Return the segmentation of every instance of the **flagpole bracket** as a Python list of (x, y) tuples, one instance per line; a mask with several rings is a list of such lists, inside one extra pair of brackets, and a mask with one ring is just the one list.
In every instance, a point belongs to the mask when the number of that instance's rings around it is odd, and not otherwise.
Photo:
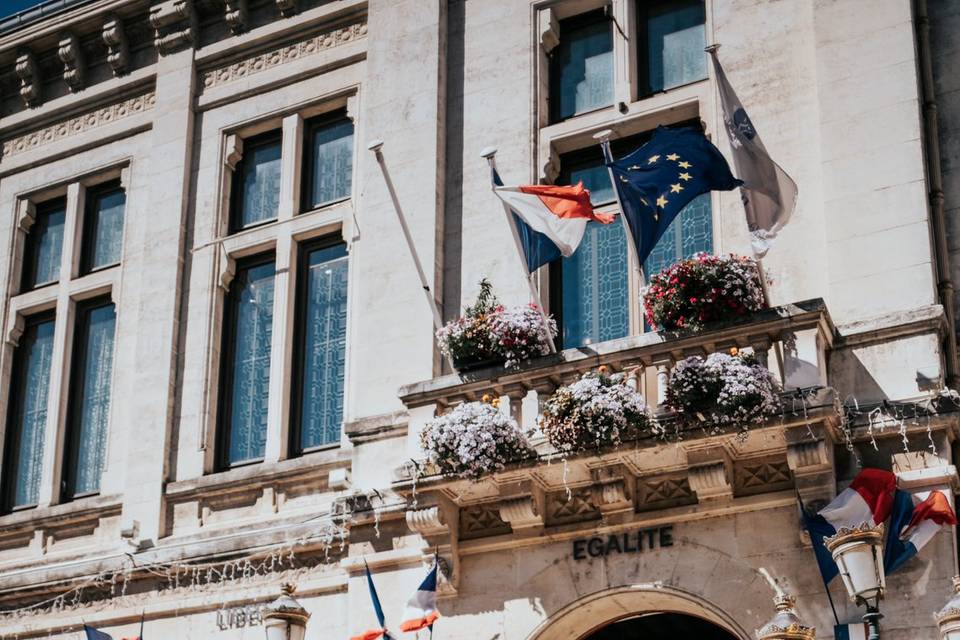
[(607, 143), (613, 134), (614, 133), (612, 129), (604, 129), (594, 134), (593, 138), (602, 144)]
[(480, 156), (488, 160), (492, 160), (498, 151), (497, 147), (489, 146), (480, 151)]
[(718, 51), (721, 46), (721, 44), (717, 43), (712, 43), (704, 48), (704, 51), (708, 53), (712, 54)]

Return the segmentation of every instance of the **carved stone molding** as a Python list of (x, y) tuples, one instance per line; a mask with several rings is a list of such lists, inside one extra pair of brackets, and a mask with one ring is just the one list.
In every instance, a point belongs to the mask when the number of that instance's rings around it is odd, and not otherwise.
[(113, 71), (114, 75), (118, 76), (126, 73), (130, 60), (128, 39), (121, 19), (116, 14), (110, 14), (106, 19), (102, 28), (101, 37), (108, 50), (107, 60)]
[(20, 88), (19, 92), (27, 107), (34, 107), (39, 104), (41, 92), (40, 93), (41, 80), (35, 55), (30, 50), (23, 50), (18, 55), (16, 59), (15, 68), (16, 73), (20, 80)]
[(21, 199), (18, 203), (18, 226), (24, 233), (28, 233), (35, 221), (36, 217), (36, 207), (34, 202), (29, 199)]
[(690, 467), (688, 473), (689, 483), (691, 488), (700, 500), (712, 498), (732, 497), (733, 489), (727, 474), (727, 466), (724, 461), (717, 461)]
[(14, 313), (11, 318), (9, 328), (6, 337), (6, 342), (12, 346), (15, 347), (19, 346), (19, 341), (25, 329), (25, 317), (18, 313)]
[(735, 486), (737, 495), (745, 495), (789, 489), (793, 484), (793, 479), (790, 468), (786, 460), (760, 460), (758, 461), (746, 461), (735, 465)]
[(459, 525), (460, 537), (465, 540), (496, 535), (508, 534), (511, 530), (510, 525), (502, 519), (496, 503), (480, 503), (482, 504), (469, 505), (460, 509), (459, 518)]
[(514, 531), (525, 528), (538, 527), (543, 525), (543, 520), (537, 509), (533, 498), (529, 496), (509, 499), (500, 503), (500, 516), (504, 522), (510, 524)]
[(243, 149), (243, 138), (235, 134), (231, 134), (226, 138), (224, 152), (224, 163), (230, 171), (235, 171), (238, 162), (242, 159)]
[(64, 80), (72, 93), (83, 89), (85, 81), (85, 59), (79, 39), (75, 33), (67, 32), (62, 35), (58, 44), (58, 57), (64, 65)]
[(155, 94), (151, 92), (80, 115), (33, 132), (3, 141), (2, 153), (4, 157), (15, 155), (104, 125), (155, 108)]
[(236, 263), (235, 259), (227, 255), (220, 259), (218, 277), (218, 284), (224, 292), (229, 292), (229, 288), (236, 273)]
[(563, 491), (547, 494), (546, 499), (547, 512), (551, 523), (565, 523), (596, 519), (601, 515), (594, 503), (594, 492), (592, 487), (588, 486), (567, 491)]
[(546, 8), (539, 12), (538, 19), (540, 43), (544, 53), (549, 54), (559, 43), (559, 24), (556, 16), (556, 12), (551, 8)]
[(287, 17), (294, 15), (297, 10), (297, 0), (275, 0), (275, 4), (282, 16)]
[(686, 477), (675, 476), (660, 476), (639, 478), (637, 484), (637, 509), (643, 511), (692, 504), (696, 503), (696, 498)]
[(239, 34), (246, 30), (248, 22), (248, 0), (225, 0), (225, 20), (233, 34)]
[(440, 507), (435, 505), (427, 508), (410, 510), (406, 512), (405, 519), (409, 529), (423, 536), (429, 536), (440, 535), (448, 532), (444, 517)]
[(365, 37), (367, 33), (367, 23), (361, 22), (335, 29), (322, 34), (250, 57), (232, 64), (207, 71), (201, 74), (202, 87), (208, 89), (233, 82), (257, 73), (352, 42)]
[(199, 30), (198, 18), (192, 0), (167, 0), (151, 7), (149, 17), (150, 24), (155, 29), (155, 38), (154, 43), (159, 53), (163, 55), (173, 52), (181, 47), (196, 44)]

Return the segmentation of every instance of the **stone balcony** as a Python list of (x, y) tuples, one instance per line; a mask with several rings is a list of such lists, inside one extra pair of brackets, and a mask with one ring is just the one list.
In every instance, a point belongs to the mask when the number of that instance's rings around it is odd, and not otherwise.
[[(835, 492), (834, 449), (843, 439), (835, 395), (828, 378), (828, 360), (838, 333), (822, 300), (816, 299), (766, 310), (745, 320), (693, 335), (672, 336), (649, 333), (547, 356), (516, 370), (492, 368), (461, 375), (450, 375), (402, 387), (399, 395), (409, 411), (411, 449), (418, 433), (430, 418), (464, 401), (480, 400), (485, 394), (501, 398), (501, 407), (534, 432), (535, 458), (512, 465), (477, 482), (440, 476), (417, 461), (397, 469), (392, 489), (407, 499), (406, 524), (437, 549), (449, 549), (455, 565), (451, 582), (455, 587), (458, 550), (494, 547), (516, 537), (567, 535), (584, 526), (618, 526), (640, 521), (649, 526), (701, 518), (708, 513), (734, 512), (795, 503), (795, 487), (809, 501), (828, 500)], [(650, 438), (564, 458), (535, 430), (540, 404), (559, 386), (601, 366), (626, 375), (628, 383), (643, 392), (662, 424), (671, 425), (674, 419), (662, 404), (672, 369), (682, 358), (733, 349), (751, 351), (781, 379), (784, 388), (781, 414), (751, 428), (746, 435), (699, 428), (669, 426), (670, 438)]]

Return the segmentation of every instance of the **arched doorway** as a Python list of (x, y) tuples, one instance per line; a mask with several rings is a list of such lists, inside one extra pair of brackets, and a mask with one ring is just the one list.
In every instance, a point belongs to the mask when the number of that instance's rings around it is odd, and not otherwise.
[(749, 640), (753, 638), (730, 615), (707, 600), (701, 595), (661, 584), (636, 584), (596, 592), (585, 596), (553, 612), (528, 636), (528, 640), (673, 640), (678, 638), (702, 640)]
[(675, 640), (679, 638), (689, 638), (699, 640), (737, 640), (734, 636), (722, 628), (704, 619), (694, 616), (676, 613), (655, 613), (631, 617), (615, 622), (588, 635), (584, 640)]

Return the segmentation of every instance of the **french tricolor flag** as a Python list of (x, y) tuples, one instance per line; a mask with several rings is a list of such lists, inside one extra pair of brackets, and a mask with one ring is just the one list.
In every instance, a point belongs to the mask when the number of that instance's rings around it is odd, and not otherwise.
[(840, 572), (826, 547), (822, 539), (835, 535), (840, 528), (853, 528), (865, 522), (876, 525), (884, 522), (891, 513), (896, 489), (896, 476), (891, 472), (879, 469), (868, 468), (862, 470), (854, 479), (849, 486), (815, 516), (804, 515), (805, 524), (810, 534), (817, 561), (825, 583), (829, 583)]
[(924, 547), (944, 525), (957, 525), (957, 520), (954, 510), (943, 492), (937, 490), (913, 494), (897, 489), (894, 498), (891, 517), (884, 553), (884, 570), (889, 574), (898, 569)]
[(433, 566), (412, 597), (408, 601), (402, 619), (400, 629), (405, 632), (411, 632), (432, 626), (440, 616), (436, 609), (436, 596), (438, 564), (436, 561)]
[(612, 215), (596, 213), (590, 201), (590, 193), (581, 182), (572, 186), (538, 185), (503, 186), (498, 175), (494, 172), (494, 192), (516, 216), (521, 223), (518, 228), (530, 271), (544, 263), (533, 255), (548, 253), (536, 245), (545, 239), (553, 244), (561, 256), (568, 257), (574, 253), (581, 241), (588, 222), (593, 221), (608, 224), (616, 218)]

